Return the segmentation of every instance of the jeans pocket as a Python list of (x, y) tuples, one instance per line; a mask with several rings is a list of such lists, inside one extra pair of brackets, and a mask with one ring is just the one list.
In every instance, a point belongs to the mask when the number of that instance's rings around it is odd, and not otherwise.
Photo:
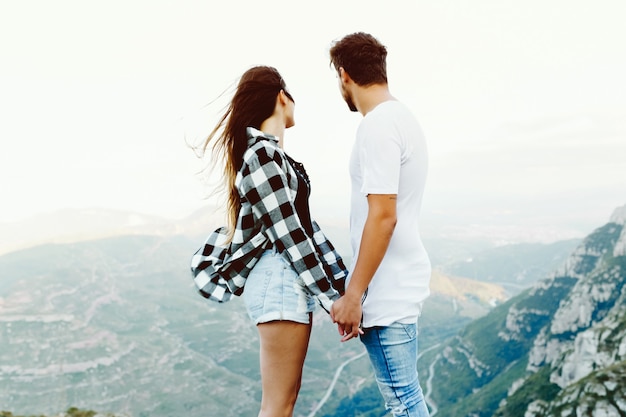
[(415, 324), (401, 324), (402, 327), (406, 333), (409, 338), (412, 339), (416, 338), (417, 334), (417, 325)]

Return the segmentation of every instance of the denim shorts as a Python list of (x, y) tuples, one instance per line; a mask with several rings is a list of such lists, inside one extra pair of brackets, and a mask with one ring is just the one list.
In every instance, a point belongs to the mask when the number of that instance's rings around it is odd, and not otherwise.
[(265, 250), (247, 277), (242, 297), (251, 320), (256, 324), (279, 320), (284, 320), (307, 324), (311, 321), (309, 313), (314, 311), (316, 307), (315, 300), (311, 294), (305, 290), (304, 285), (291, 265), (278, 253), (274, 250)]

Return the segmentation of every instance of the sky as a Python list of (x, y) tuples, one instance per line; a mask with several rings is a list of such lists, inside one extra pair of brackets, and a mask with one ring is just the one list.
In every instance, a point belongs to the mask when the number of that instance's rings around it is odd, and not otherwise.
[(363, 0), (296, 2), (283, 0), (182, 1), (36, 1), (0, 2), (0, 222), (13, 222), (60, 209), (107, 208), (132, 211), (179, 219), (205, 206), (212, 183), (201, 172), (207, 161), (198, 158), (188, 143), (197, 143), (213, 127), (238, 76), (253, 65), (272, 65), (280, 71), (296, 101), (296, 125), (285, 133), (285, 151), (305, 164), (313, 182), (312, 215), (339, 224), (347, 224), (349, 213), (347, 160), (361, 115), (349, 112), (339, 93), (336, 78), (328, 63), (328, 50), (332, 41), (357, 30), (371, 33), (387, 46), (389, 85), (393, 95), (414, 110), (428, 140), (430, 164), (421, 225), (425, 234), (441, 237), (490, 237), (501, 241), (552, 240), (583, 236), (606, 222), (614, 208), (626, 204), (626, 24), (626, 3), (621, 0), (497, 0), (377, 1)]

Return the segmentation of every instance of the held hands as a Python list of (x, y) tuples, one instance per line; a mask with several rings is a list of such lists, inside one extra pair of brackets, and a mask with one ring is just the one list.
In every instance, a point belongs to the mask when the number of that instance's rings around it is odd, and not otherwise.
[(364, 332), (360, 327), (362, 315), (361, 301), (361, 297), (354, 297), (347, 293), (332, 304), (330, 314), (333, 323), (337, 323), (339, 333), (342, 337), (340, 342), (344, 342), (356, 337)]

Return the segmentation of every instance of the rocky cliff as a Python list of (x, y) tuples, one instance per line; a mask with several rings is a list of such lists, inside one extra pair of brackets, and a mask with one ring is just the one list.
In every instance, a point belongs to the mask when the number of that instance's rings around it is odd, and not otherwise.
[(438, 415), (451, 417), (468, 416), (531, 417), (550, 416), (626, 416), (626, 408), (626, 296), (626, 206), (616, 209), (609, 222), (586, 237), (561, 267), (533, 287), (469, 326), (456, 338), (443, 347), (435, 359), (434, 378), (433, 398), (438, 407)]

